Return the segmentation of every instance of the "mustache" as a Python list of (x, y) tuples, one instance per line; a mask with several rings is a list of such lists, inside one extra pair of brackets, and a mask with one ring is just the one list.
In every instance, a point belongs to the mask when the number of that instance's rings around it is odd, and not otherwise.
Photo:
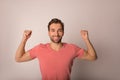
[(58, 35), (53, 35), (53, 37), (61, 37)]

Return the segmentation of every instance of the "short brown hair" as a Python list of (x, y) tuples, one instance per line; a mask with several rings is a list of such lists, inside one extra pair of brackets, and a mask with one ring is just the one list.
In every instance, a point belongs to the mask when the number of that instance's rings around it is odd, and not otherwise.
[(61, 24), (61, 25), (64, 32), (64, 24), (60, 19), (54, 18), (48, 23), (48, 32), (50, 29), (50, 25), (54, 23), (56, 23), (57, 25), (57, 23)]

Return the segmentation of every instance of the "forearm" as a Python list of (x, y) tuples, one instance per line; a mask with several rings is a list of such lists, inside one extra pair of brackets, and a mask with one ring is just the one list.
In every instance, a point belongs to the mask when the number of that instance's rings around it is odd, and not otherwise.
[(81, 35), (87, 47), (87, 52), (85, 49), (84, 54), (82, 58), (83, 59), (92, 60), (96, 60), (97, 58), (95, 50), (92, 44), (89, 39), (88, 32), (87, 30), (81, 30)]
[(96, 58), (96, 53), (94, 48), (92, 44), (89, 39), (85, 40), (84, 40), (86, 44), (87, 48), (87, 53), (94, 58)]
[(25, 53), (25, 49), (26, 41), (24, 40), (22, 40), (16, 52), (15, 60), (18, 61)]

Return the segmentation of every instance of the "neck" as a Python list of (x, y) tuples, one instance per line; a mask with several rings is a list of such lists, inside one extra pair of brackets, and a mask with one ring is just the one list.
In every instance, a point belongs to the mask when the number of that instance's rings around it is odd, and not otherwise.
[(61, 43), (57, 43), (51, 42), (50, 45), (51, 48), (57, 51), (64, 45), (60, 42)]

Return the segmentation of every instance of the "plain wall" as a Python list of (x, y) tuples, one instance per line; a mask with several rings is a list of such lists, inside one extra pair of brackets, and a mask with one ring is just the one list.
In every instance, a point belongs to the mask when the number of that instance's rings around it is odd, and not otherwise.
[(85, 29), (89, 31), (89, 35), (90, 39), (94, 46), (98, 56), (97, 60), (92, 62), (90, 61), (81, 60), (75, 59), (73, 64), (71, 76), (72, 80), (120, 80), (120, 42), (120, 38), (119, 34), (120, 30), (120, 0), (0, 0), (0, 80), (41, 80), (41, 73), (39, 69), (39, 65), (37, 59), (33, 60), (29, 62), (20, 63), (16, 63), (14, 59), (16, 50), (21, 40), (23, 33), (24, 29), (29, 29), (33, 31), (31, 38), (28, 41), (26, 45), (26, 50), (30, 49), (31, 48), (40, 43), (46, 43), (50, 41), (48, 36), (47, 27), (48, 22), (53, 18), (58, 18), (62, 20), (64, 22), (65, 26), (65, 34), (63, 38), (63, 42), (66, 42), (75, 44), (82, 48), (86, 48), (86, 47), (82, 39), (81, 40), (80, 31), (81, 29)]

